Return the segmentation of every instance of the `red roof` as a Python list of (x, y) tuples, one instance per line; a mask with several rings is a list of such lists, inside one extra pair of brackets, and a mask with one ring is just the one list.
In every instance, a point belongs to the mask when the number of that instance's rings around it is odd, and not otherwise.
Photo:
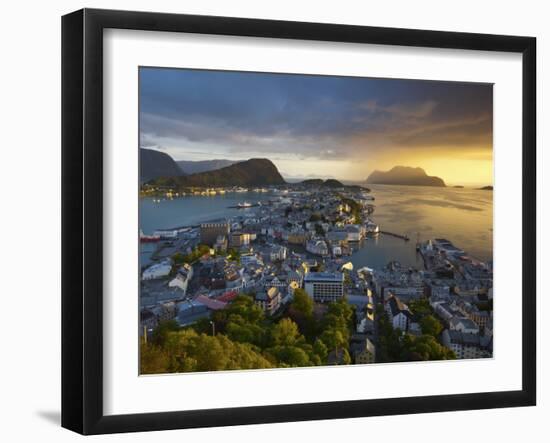
[(202, 304), (203, 304), (212, 310), (219, 310), (224, 309), (227, 303), (218, 300), (212, 299), (204, 295), (200, 295), (194, 299), (198, 302)]
[(226, 292), (217, 298), (218, 301), (227, 303), (232, 301), (237, 297), (238, 293), (237, 291), (229, 291), (227, 292)]

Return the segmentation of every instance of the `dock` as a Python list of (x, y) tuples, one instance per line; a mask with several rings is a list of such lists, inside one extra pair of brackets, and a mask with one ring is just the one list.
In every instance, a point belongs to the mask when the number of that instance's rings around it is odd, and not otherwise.
[(254, 204), (252, 204), (245, 206), (228, 206), (228, 208), (233, 209), (247, 209), (255, 207), (257, 207), (262, 206), (258, 203)]
[(398, 238), (399, 238), (405, 241), (409, 241), (410, 239), (408, 236), (390, 232), (386, 231), (379, 231), (379, 233), (392, 236)]

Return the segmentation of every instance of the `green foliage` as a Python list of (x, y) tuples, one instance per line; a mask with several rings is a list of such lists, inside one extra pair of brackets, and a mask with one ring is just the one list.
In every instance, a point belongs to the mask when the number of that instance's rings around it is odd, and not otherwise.
[(318, 212), (314, 212), (310, 217), (309, 221), (312, 222), (317, 222), (322, 220), (322, 216)]
[(344, 299), (328, 304), (328, 311), (323, 318), (321, 323), (320, 340), (326, 345), (328, 349), (338, 352), (342, 349), (348, 350), (351, 330), (354, 326), (354, 308)]
[(304, 336), (300, 334), (297, 324), (288, 318), (283, 318), (271, 329), (271, 346), (264, 352), (272, 359), (277, 362), (277, 366), (282, 367), (316, 366), (324, 363), (326, 359), (326, 346), (321, 342), (315, 342), (314, 346), (310, 345), (306, 340)]
[(313, 351), (319, 358), (322, 362), (326, 362), (326, 361), (328, 354), (328, 349), (324, 342), (320, 339), (316, 339), (313, 345)]
[(493, 301), (494, 300), (490, 299), (487, 301), (478, 302), (476, 305), (480, 311), (493, 311)]
[(161, 321), (158, 325), (154, 330), (152, 334), (152, 343), (156, 345), (161, 346), (165, 343), (168, 335), (172, 332), (179, 330), (180, 328), (178, 324), (175, 320), (169, 320), (167, 321)]
[(422, 317), (433, 314), (433, 310), (429, 303), (429, 300), (426, 298), (421, 298), (417, 300), (412, 300), (406, 304), (413, 313), (422, 318)]
[(159, 346), (152, 344), (141, 343), (140, 348), (140, 374), (150, 374), (163, 373), (168, 371), (169, 363), (169, 357), (165, 351)]
[(313, 315), (314, 303), (311, 297), (303, 289), (299, 288), (294, 291), (293, 300), (290, 305), (288, 312), (288, 314), (293, 321), (298, 325), (299, 329), (306, 337), (311, 338), (315, 335), (316, 329), (316, 323)]
[(353, 285), (353, 281), (351, 277), (349, 272), (345, 271), (344, 274), (344, 282), (345, 286), (350, 287), (354, 286)]
[(288, 318), (282, 318), (271, 330), (271, 342), (276, 346), (291, 346), (295, 344), (300, 340), (303, 339), (299, 331), (297, 324)]
[(291, 309), (307, 318), (313, 317), (313, 311), (314, 303), (311, 297), (307, 293), (304, 289), (297, 288), (294, 292), (293, 300), (291, 304)]
[(316, 234), (320, 236), (324, 236), (325, 234), (324, 228), (320, 225), (322, 224), (317, 223), (316, 225), (315, 223), (315, 230)]
[(175, 265), (181, 265), (185, 263), (190, 264), (195, 262), (204, 255), (210, 251), (210, 246), (200, 244), (189, 254), (185, 255), (178, 252), (173, 255), (172, 259)]
[[(419, 337), (412, 336), (399, 330), (393, 329), (386, 315), (382, 315), (378, 318), (379, 336), (379, 346), (377, 350), (377, 359), (382, 362), (397, 362), (408, 361), (431, 360), (441, 360), (454, 359), (455, 356), (453, 352), (439, 343), (433, 335), (424, 334)], [(429, 324), (432, 321), (428, 320)]]
[(215, 323), (216, 331), (226, 334), (229, 339), (243, 343), (250, 343), (261, 347), (266, 341), (268, 333), (265, 323), (266, 319), (263, 310), (255, 304), (253, 298), (247, 295), (241, 294), (225, 309), (217, 311), (213, 314), (212, 319)]
[(362, 211), (361, 206), (358, 202), (352, 199), (348, 198), (342, 198), (342, 203), (347, 204), (351, 209), (350, 213), (354, 216), (354, 220), (356, 224), (360, 224), (363, 223)]
[(426, 335), (430, 335), (434, 337), (438, 337), (440, 333), (441, 333), (443, 329), (443, 325), (432, 315), (427, 315), (420, 320), (420, 324), (422, 333)]
[(227, 256), (228, 260), (238, 262), (236, 263), (240, 263), (240, 251), (234, 248), (230, 248), (227, 252)]
[[(340, 360), (347, 364), (351, 362), (348, 350), (349, 339), (354, 317), (354, 309), (344, 300), (329, 304), (327, 313), (320, 324), (316, 324), (314, 318), (314, 303), (304, 290), (297, 289), (293, 303), (293, 312), (306, 322), (306, 330), (310, 335), (303, 334), (299, 325), (290, 317), (284, 317), (280, 319), (266, 318), (262, 309), (257, 306), (251, 296), (244, 294), (237, 296), (233, 302), (224, 309), (213, 313), (211, 320), (203, 319), (191, 327), (180, 329), (175, 321), (163, 322), (155, 329), (150, 343), (142, 344), (140, 367), (143, 374), (174, 372), (207, 371), (280, 367), (316, 366), (326, 364), (329, 352), (334, 350), (341, 356)], [(215, 322), (216, 335), (212, 337), (212, 326), (209, 321)]]
[(418, 317), (421, 328), (423, 334), (432, 336), (437, 338), (443, 329), (443, 325), (434, 314), (434, 312), (427, 298), (422, 298), (417, 300), (413, 300), (408, 303), (409, 309)]
[(277, 361), (277, 367), (299, 367), (312, 366), (312, 363), (307, 352), (303, 349), (297, 346), (276, 346), (266, 350), (266, 353)]
[(320, 339), (327, 345), (329, 349), (337, 349), (342, 347), (347, 346), (347, 341), (350, 336), (340, 329), (336, 328), (327, 328), (322, 332)]
[(402, 343), (401, 361), (436, 360), (441, 360), (456, 359), (454, 352), (439, 343), (438, 343), (434, 336), (430, 335), (421, 335), (419, 338), (405, 333)]
[(173, 255), (172, 256), (172, 260), (175, 265), (180, 265), (184, 263), (185, 263), (185, 261), (186, 255), (185, 255), (180, 252), (178, 252)]
[(268, 368), (272, 367), (271, 363), (252, 345), (234, 342), (223, 335), (212, 336), (198, 333), (191, 329), (170, 333), (164, 348), (165, 353), (170, 356), (170, 361), (163, 372), (217, 371), (215, 370), (239, 369)]

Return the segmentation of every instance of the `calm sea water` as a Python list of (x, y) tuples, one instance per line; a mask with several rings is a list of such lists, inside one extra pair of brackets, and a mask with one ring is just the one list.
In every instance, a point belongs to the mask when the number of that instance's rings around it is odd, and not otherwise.
[[(422, 268), (422, 262), (415, 249), (417, 239), (424, 241), (430, 238), (446, 238), (472, 256), (484, 261), (492, 259), (492, 223), (493, 215), (492, 192), (472, 189), (377, 185), (370, 185), (374, 198), (375, 211), (372, 217), (382, 230), (409, 236), (412, 241), (406, 242), (397, 238), (381, 234), (373, 238), (368, 238), (350, 258), (356, 269), (365, 266), (376, 268), (384, 267), (390, 260), (398, 260), (402, 265)], [(140, 198), (140, 228), (147, 234), (151, 234), (155, 229), (176, 227), (195, 224), (241, 213), (243, 210), (227, 208), (245, 200), (253, 203), (267, 200), (272, 196), (267, 193), (226, 193), (225, 195), (207, 196), (191, 196), (158, 202), (148, 198)], [(142, 245), (142, 253), (147, 254), (152, 245)]]
[(246, 209), (229, 208), (236, 205), (240, 202), (246, 201), (253, 204), (259, 201), (266, 201), (273, 197), (273, 193), (242, 192), (244, 193), (226, 193), (221, 195), (207, 196), (188, 196), (157, 202), (150, 198), (140, 198), (139, 209), (139, 219), (140, 227), (145, 234), (151, 234), (158, 229), (165, 229), (198, 224), (202, 222), (219, 219), (245, 213), (244, 211), (252, 211), (254, 208)]
[(422, 242), (430, 238), (446, 238), (471, 255), (481, 260), (492, 260), (493, 250), (493, 192), (468, 188), (443, 188), (381, 185), (369, 185), (376, 199), (374, 203), (376, 207), (373, 217), (383, 230), (408, 235), (411, 239), (410, 244), (414, 248), (418, 235)]

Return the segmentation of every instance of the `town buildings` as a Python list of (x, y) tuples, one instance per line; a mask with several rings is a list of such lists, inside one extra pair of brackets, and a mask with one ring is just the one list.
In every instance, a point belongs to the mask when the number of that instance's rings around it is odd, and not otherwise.
[(370, 364), (375, 362), (375, 346), (369, 338), (365, 338), (356, 343), (352, 343), (351, 348), (353, 359), (355, 364)]
[(225, 221), (221, 222), (213, 223), (204, 223), (200, 225), (200, 239), (201, 243), (211, 246), (215, 244), (219, 236), (226, 237), (229, 235), (230, 230), (229, 223)]
[[(330, 349), (331, 361), (338, 364), (351, 358), (354, 363), (363, 364), (376, 362), (376, 351), (380, 345), (377, 326), (378, 314), (386, 315), (394, 329), (413, 336), (422, 335), (418, 317), (411, 308), (418, 302), (427, 303), (432, 315), (443, 325), (444, 331), (436, 340), (453, 351), (459, 359), (492, 356), (493, 321), (492, 312), (492, 264), (479, 262), (445, 239), (434, 239), (417, 246), (424, 265), (422, 269), (406, 268), (393, 260), (383, 267), (365, 267), (354, 270), (350, 256), (367, 236), (385, 235), (370, 217), (369, 200), (360, 189), (341, 189), (335, 191), (312, 188), (304, 189), (290, 187), (279, 191), (269, 202), (218, 222), (203, 223), (199, 226), (159, 231), (158, 248), (152, 256), (152, 263), (143, 268), (140, 285), (140, 333), (151, 330), (164, 320), (173, 319), (182, 327), (189, 327), (201, 319), (209, 318), (213, 312), (227, 308), (238, 294), (246, 294), (269, 316), (283, 316), (297, 289), (303, 289), (313, 299), (319, 322), (327, 310), (326, 304), (344, 299), (355, 308), (354, 322), (350, 329), (354, 336), (349, 342), (349, 356), (341, 350)], [(356, 218), (352, 211), (352, 199), (359, 204), (362, 216)], [(179, 266), (182, 255), (188, 262)]]
[(271, 287), (266, 290), (258, 291), (255, 296), (255, 303), (263, 309), (267, 314), (272, 315), (279, 309), (281, 302), (281, 293), (277, 287)]
[(344, 278), (343, 273), (339, 272), (335, 273), (319, 272), (308, 272), (304, 278), (304, 289), (314, 301), (322, 303), (336, 301), (342, 298), (344, 294)]

